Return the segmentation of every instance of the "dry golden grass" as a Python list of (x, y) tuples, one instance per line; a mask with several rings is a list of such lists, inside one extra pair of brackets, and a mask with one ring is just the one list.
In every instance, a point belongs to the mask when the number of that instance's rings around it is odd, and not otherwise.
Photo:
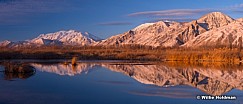
[(124, 45), (122, 46), (111, 46), (107, 47), (93, 46), (73, 47), (69, 46), (65, 47), (49, 46), (34, 48), (24, 48), (26, 47), (10, 49), (12, 48), (0, 48), (0, 59), (72, 59), (75, 55), (79, 60), (96, 59), (101, 60), (101, 59), (105, 60), (109, 59), (110, 60), (132, 60), (155, 61), (174, 61), (197, 62), (218, 62), (237, 63), (241, 60), (241, 56), (242, 52), (237, 48), (224, 48), (220, 47), (216, 48), (208, 48), (210, 47), (204, 48), (191, 49), (179, 48), (162, 48), (164, 47), (155, 48), (147, 46), (131, 45)]

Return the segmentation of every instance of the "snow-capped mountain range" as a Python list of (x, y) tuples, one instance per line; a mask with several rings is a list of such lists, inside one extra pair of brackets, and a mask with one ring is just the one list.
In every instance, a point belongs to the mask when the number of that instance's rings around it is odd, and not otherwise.
[(2, 42), (0, 42), (0, 46), (24, 46), (26, 45), (31, 46), (35, 45), (33, 46), (51, 45), (85, 45), (90, 45), (95, 43), (101, 39), (96, 36), (93, 35), (87, 32), (82, 33), (82, 32), (77, 31), (73, 30), (69, 30), (67, 31), (59, 31), (54, 33), (42, 34), (37, 37), (33, 39), (19, 42), (13, 42), (6, 40)]
[(36, 38), (29, 40), (19, 42), (15, 42), (7, 41), (0, 42), (0, 46), (20, 46), (31, 45), (35, 46), (50, 45), (72, 45), (76, 46), (93, 45), (97, 45), (99, 46), (132, 44), (145, 45), (156, 47), (160, 46), (167, 47), (179, 46), (184, 47), (208, 46), (223, 45), (231, 44), (234, 45), (239, 45), (243, 35), (243, 18), (237, 19), (236, 20), (227, 15), (220, 12), (213, 12), (208, 14), (207, 14), (196, 20), (189, 22), (183, 23), (172, 21), (160, 21), (153, 23), (145, 23), (138, 26), (128, 31), (121, 34), (115, 35), (103, 40), (87, 32), (80, 32), (73, 30), (63, 31), (59, 31), (54, 33), (42, 34)]
[[(217, 38), (212, 38), (216, 36), (216, 37), (220, 35), (221, 34), (213, 34), (213, 37), (207, 36), (209, 32), (213, 33), (217, 33), (221, 31), (224, 28), (230, 27), (228, 28), (233, 30), (232, 25), (235, 25), (240, 26), (240, 21), (235, 20), (228, 16), (220, 12), (213, 12), (203, 16), (197, 20), (185, 23), (173, 22), (167, 22), (161, 21), (150, 24), (143, 24), (134, 29), (119, 35), (113, 36), (109, 38), (98, 43), (98, 45), (113, 45), (134, 44), (138, 44), (152, 46), (156, 47), (159, 46), (167, 47), (180, 46), (194, 47), (195, 46), (195, 42), (191, 42), (191, 41), (195, 41), (195, 38), (199, 39), (201, 41), (205, 41), (203, 42), (208, 43), (205, 39), (206, 38), (200, 39), (199, 38), (199, 36), (203, 36), (208, 37), (208, 40), (215, 41), (219, 39)], [(241, 27), (237, 27), (239, 28), (237, 32), (241, 32), (242, 26)], [(229, 29), (227, 33), (226, 30), (224, 34), (229, 35)], [(224, 43), (226, 42), (219, 42), (221, 43), (216, 43), (219, 44)], [(235, 36), (233, 40), (236, 40)]]
[(31, 40), (29, 42), (36, 44), (57, 44), (74, 45), (89, 45), (94, 43), (99, 40), (100, 40), (99, 38), (87, 32), (84, 32), (84, 33), (73, 30), (68, 30), (70, 31), (61, 31), (53, 33), (46, 34), (42, 34), (38, 36), (38, 37)]

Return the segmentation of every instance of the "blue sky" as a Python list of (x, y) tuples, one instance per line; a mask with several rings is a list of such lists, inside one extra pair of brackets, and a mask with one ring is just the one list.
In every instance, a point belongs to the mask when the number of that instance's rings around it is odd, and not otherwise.
[(153, 22), (161, 20), (189, 21), (198, 18), (207, 13), (215, 11), (219, 11), (229, 15), (234, 18), (238, 18), (243, 17), (243, 0), (0, 0), (0, 41), (6, 40), (17, 41), (22, 40), (31, 39), (38, 36), (39, 34), (53, 32), (72, 29), (84, 32), (89, 32), (97, 36), (102, 38), (106, 38), (129, 30), (135, 27), (140, 24), (147, 22)]

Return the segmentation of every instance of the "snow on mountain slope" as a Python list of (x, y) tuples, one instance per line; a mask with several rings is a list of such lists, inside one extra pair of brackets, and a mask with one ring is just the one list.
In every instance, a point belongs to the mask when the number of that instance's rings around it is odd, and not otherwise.
[(214, 12), (207, 14), (203, 16), (199, 19), (198, 18), (197, 22), (203, 24), (201, 25), (206, 25), (207, 29), (209, 30), (223, 26), (227, 25), (233, 21), (234, 21), (234, 19), (230, 17), (229, 16), (224, 14), (220, 12)]
[(94, 35), (90, 33), (86, 32), (85, 31), (82, 35), (86, 36), (86, 37), (90, 38), (95, 41), (98, 41), (103, 40), (101, 38)]
[(174, 34), (176, 35), (176, 39), (179, 44), (180, 45), (181, 45), (187, 42), (188, 41), (193, 39), (199, 35), (207, 31), (207, 29), (202, 26), (195, 20), (196, 21), (188, 22), (190, 23), (185, 23), (182, 27), (177, 29), (175, 32), (174, 32), (170, 34)]
[(169, 47), (178, 46), (197, 36), (200, 33), (207, 31), (203, 27), (199, 26), (196, 22), (187, 23), (183, 24), (177, 22), (169, 23), (168, 23), (161, 21), (158, 22), (152, 24), (154, 25), (149, 24), (151, 25), (144, 27), (143, 28), (144, 24), (143, 24), (140, 26), (139, 27), (138, 25), (139, 29), (134, 29), (119, 35), (113, 36), (99, 43), (101, 45), (113, 45), (132, 44), (136, 44), (153, 46), (155, 47), (160, 46)]
[(182, 24), (177, 22), (169, 23), (169, 24), (162, 21), (161, 21), (154, 23), (154, 24), (144, 28), (136, 29), (136, 31), (133, 31), (131, 30), (122, 34), (118, 34), (120, 35), (113, 36), (99, 43), (101, 45), (113, 45), (132, 44), (136, 44), (153, 46), (155, 47), (160, 46), (169, 47), (178, 46), (182, 44), (195, 37), (201, 33), (207, 31), (207, 30), (200, 26), (195, 22), (188, 23)]
[(170, 34), (173, 34), (177, 36), (178, 44), (179, 42), (181, 46), (182, 45), (198, 36), (199, 36), (205, 32), (210, 31), (215, 28), (219, 28), (219, 27), (227, 25), (235, 20), (232, 19), (232, 18), (220, 12), (213, 12), (208, 14), (207, 14), (203, 16), (197, 20), (192, 21), (187, 23), (184, 23), (183, 26), (179, 27), (176, 28), (175, 32), (170, 32)]
[(213, 12), (203, 16), (197, 20), (185, 23), (172, 22), (168, 23), (168, 22), (161, 21), (154, 23), (147, 23), (140, 25), (137, 27), (125, 33), (114, 36), (111, 37), (98, 43), (98, 45), (117, 45), (132, 44), (147, 45), (156, 47), (159, 46), (168, 47), (179, 46), (184, 44), (207, 31), (221, 27), (230, 24), (234, 19), (220, 12)]
[(25, 46), (29, 46), (32, 44), (27, 41), (20, 41), (14, 42), (6, 40), (2, 42), (0, 42), (0, 48), (1, 46), (4, 47), (18, 47)]
[[(242, 41), (243, 33), (243, 22), (237, 20), (225, 26), (220, 27), (204, 33), (198, 36), (192, 40), (188, 41), (187, 43), (182, 46), (186, 47), (190, 47), (205, 46), (218, 46), (222, 45), (225, 46), (229, 46), (230, 44), (235, 45), (239, 45), (240, 41), (241, 41)], [(241, 40), (240, 39), (241, 37)]]
[[(144, 45), (156, 47), (160, 46), (165, 47), (184, 46), (189, 47), (207, 45), (215, 45), (223, 43), (226, 44), (230, 33), (232, 34), (234, 39), (233, 44), (236, 45), (238, 41), (237, 40), (241, 35), (241, 31), (242, 27), (240, 24), (243, 20), (242, 18), (235, 20), (227, 15), (220, 12), (213, 12), (208, 14), (207, 14), (196, 20), (190, 21), (192, 22), (181, 23), (173, 21), (160, 21), (153, 23), (145, 23), (140, 25), (135, 28), (121, 34), (119, 34), (103, 40), (87, 32), (82, 33), (74, 30), (64, 31), (54, 32), (56, 33), (43, 34), (33, 39), (28, 41), (18, 42), (11, 42), (10, 46), (35, 45), (81, 45), (79, 46), (86, 45), (96, 45), (100, 46), (115, 45), (127, 45), (129, 44)], [(7, 42), (6, 42), (1, 44), (6, 46)]]
[(62, 45), (63, 43), (57, 40), (53, 40), (41, 38), (37, 38), (39, 39), (35, 39), (30, 42), (38, 45)]
[(243, 18), (240, 18), (235, 21), (243, 22)]
[[(166, 36), (165, 32), (168, 28), (168, 26), (162, 21), (160, 21), (155, 23), (154, 24), (144, 28), (144, 26), (145, 25), (138, 26), (139, 28), (137, 29), (135, 28), (136, 31), (131, 30), (122, 34), (121, 34), (114, 36), (111, 37), (105, 40), (104, 40), (97, 44), (98, 45), (116, 45), (133, 44), (137, 44), (153, 46), (160, 46), (163, 42), (167, 42), (169, 46), (171, 41), (164, 41), (171, 38), (171, 36)], [(162, 37), (161, 34), (164, 34)], [(142, 26), (143, 28), (141, 28)]]
[(146, 28), (156, 23), (146, 23), (142, 24), (138, 26), (131, 30), (134, 31), (138, 31), (142, 29)]
[(87, 32), (84, 32), (84, 33), (73, 30), (68, 30), (70, 31), (59, 31), (54, 33), (42, 34), (38, 36), (38, 37), (31, 40), (21, 41), (14, 42), (8, 41), (7, 40), (2, 42), (0, 42), (0, 46), (7, 47), (17, 47), (34, 46), (51, 45), (81, 45), (79, 46), (86, 45), (92, 45), (101, 39), (96, 36), (93, 35)]
[(12, 42), (8, 40), (3, 40), (5, 41), (0, 42), (0, 46), (4, 47), (10, 45)]
[(30, 41), (31, 43), (38, 44), (42, 44), (44, 45), (53, 43), (54, 44), (59, 44), (63, 43), (65, 45), (90, 45), (96, 42), (96, 40), (98, 40), (100, 39), (93, 35), (92, 35), (87, 32), (82, 33), (74, 30), (71, 30), (67, 31), (61, 31), (53, 33), (43, 34), (39, 35), (38, 37), (31, 40)]

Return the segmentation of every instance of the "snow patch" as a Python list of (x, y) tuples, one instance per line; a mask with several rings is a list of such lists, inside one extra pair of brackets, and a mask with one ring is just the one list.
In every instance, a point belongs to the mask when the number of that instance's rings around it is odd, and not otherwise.
[(156, 23), (146, 23), (142, 24), (138, 26), (131, 30), (134, 31), (138, 31), (142, 29), (143, 29), (155, 24)]

